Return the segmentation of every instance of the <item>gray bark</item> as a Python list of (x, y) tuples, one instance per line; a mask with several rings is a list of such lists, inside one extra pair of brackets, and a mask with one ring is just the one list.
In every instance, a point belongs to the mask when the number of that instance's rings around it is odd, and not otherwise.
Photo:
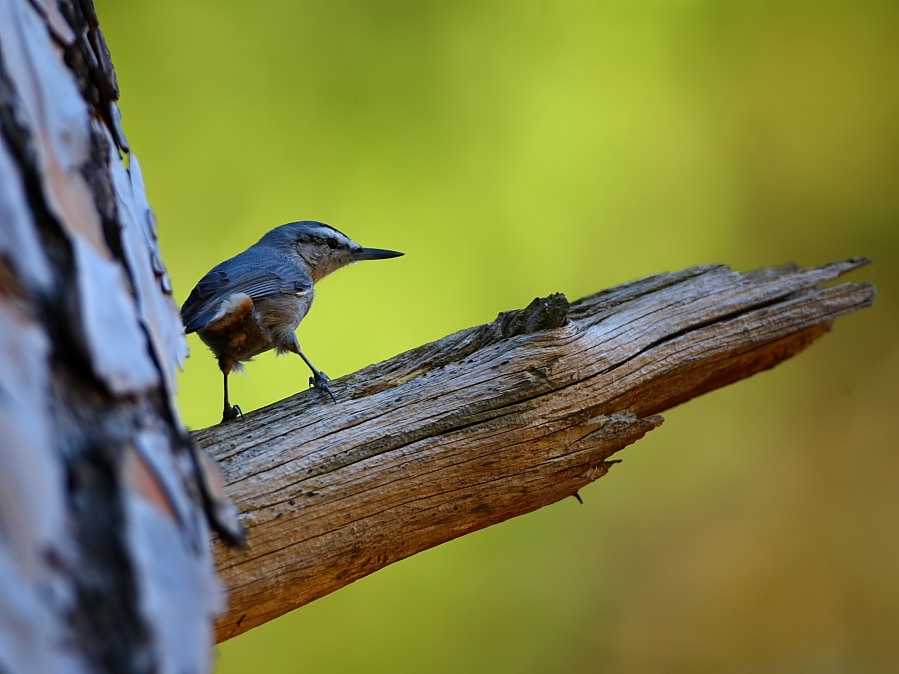
[(152, 212), (147, 202), (137, 159), (130, 151), (118, 124), (117, 83), (90, 1), (0, 0), (0, 672), (206, 672), (210, 666), (213, 618), (224, 602), (208, 545), (209, 531), (201, 506), (198, 461), (172, 401), (174, 369), (186, 355), (186, 342), (157, 246)]

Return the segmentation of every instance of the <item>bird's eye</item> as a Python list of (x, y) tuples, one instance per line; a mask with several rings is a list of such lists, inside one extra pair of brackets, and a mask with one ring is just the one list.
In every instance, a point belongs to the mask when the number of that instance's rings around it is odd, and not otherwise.
[(330, 249), (334, 249), (338, 248), (339, 244), (338, 240), (334, 237), (329, 237), (325, 240), (327, 244)]

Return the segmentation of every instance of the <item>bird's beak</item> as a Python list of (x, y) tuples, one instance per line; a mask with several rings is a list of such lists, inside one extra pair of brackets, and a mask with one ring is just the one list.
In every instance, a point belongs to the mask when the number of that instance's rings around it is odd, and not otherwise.
[(356, 261), (385, 259), (397, 257), (404, 255), (404, 253), (391, 250), (371, 248), (363, 248), (353, 253), (353, 259)]

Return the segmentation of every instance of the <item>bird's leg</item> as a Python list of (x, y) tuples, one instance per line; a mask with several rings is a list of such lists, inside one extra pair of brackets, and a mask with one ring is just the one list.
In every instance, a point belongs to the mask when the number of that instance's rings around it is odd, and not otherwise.
[(336, 404), (336, 398), (327, 383), (329, 379), (325, 373), (317, 369), (302, 351), (297, 340), (295, 335), (291, 335), (290, 338), (284, 340), (279, 347), (279, 352), (288, 351), (295, 353), (301, 357), (313, 373), (313, 376), (309, 378), (309, 382), (310, 386), (314, 387), (328, 394)]
[(332, 401), (336, 403), (336, 399), (333, 393), (327, 383), (329, 380), (328, 376), (323, 372), (318, 370), (305, 355), (301, 349), (297, 348), (297, 352), (311, 370), (313, 374), (313, 376), (309, 378), (309, 385), (325, 392), (331, 397)]
[(229, 401), (228, 384), (228, 377), (229, 371), (223, 371), (223, 379), (224, 401), (222, 422), (233, 420), (239, 416), (242, 418), (243, 416), (241, 409), (236, 405), (232, 406)]

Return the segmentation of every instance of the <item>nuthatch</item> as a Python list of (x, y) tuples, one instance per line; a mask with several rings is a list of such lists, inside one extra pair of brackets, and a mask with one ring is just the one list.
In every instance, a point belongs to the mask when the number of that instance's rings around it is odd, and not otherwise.
[(228, 374), (242, 363), (270, 349), (298, 354), (314, 373), (309, 382), (335, 399), (327, 384), (328, 377), (316, 368), (301, 350), (295, 331), (311, 307), (314, 296), (314, 284), (333, 271), (357, 261), (393, 258), (404, 254), (396, 251), (361, 247), (341, 232), (325, 224), (312, 221), (301, 221), (283, 225), (270, 231), (246, 251), (216, 266), (203, 277), (192, 291), (180, 311), (186, 333), (196, 332), (217, 358), (224, 377), (224, 399), (223, 422), (241, 415), (239, 407), (230, 405), (228, 390)]

